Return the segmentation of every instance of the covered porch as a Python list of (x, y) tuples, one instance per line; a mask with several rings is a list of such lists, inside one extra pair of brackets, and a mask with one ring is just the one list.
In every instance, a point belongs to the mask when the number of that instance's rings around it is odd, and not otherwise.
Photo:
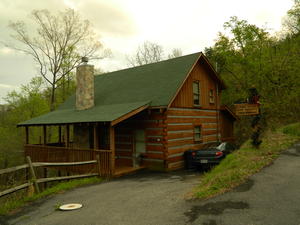
[[(25, 136), (24, 151), (25, 157), (30, 155), (32, 162), (76, 162), (94, 160), (98, 160), (98, 165), (88, 165), (74, 166), (63, 168), (68, 172), (76, 173), (99, 172), (104, 177), (109, 177), (120, 176), (143, 168), (143, 167), (134, 163), (125, 163), (116, 156), (116, 138), (119, 138), (116, 134), (116, 125), (110, 122), (94, 122), (92, 123), (60, 124), (54, 124), (29, 126), (25, 126)], [(40, 130), (40, 136), (34, 140), (31, 136), (34, 132), (34, 130)]]
[[(24, 152), (26, 156), (30, 156), (33, 162), (73, 162), (93, 160), (99, 159), (99, 163), (98, 168), (87, 165), (67, 167), (64, 169), (75, 173), (100, 171), (101, 176), (107, 177), (118, 176), (143, 168), (140, 165), (135, 163), (135, 147), (134, 136), (128, 135), (127, 125), (121, 125), (134, 116), (147, 109), (149, 105), (147, 102), (135, 102), (133, 103), (105, 105), (100, 105), (84, 110), (77, 110), (75, 107), (66, 109), (62, 106), (57, 110), (40, 116), (18, 124), (19, 127), (24, 127), (25, 131)], [(120, 125), (126, 129), (125, 133), (117, 129)], [(121, 147), (121, 152), (118, 151), (122, 145), (131, 151), (125, 151)]]

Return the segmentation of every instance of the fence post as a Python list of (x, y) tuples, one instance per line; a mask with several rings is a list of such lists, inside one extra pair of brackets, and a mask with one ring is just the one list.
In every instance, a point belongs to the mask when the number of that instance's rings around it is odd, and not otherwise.
[[(43, 170), (44, 176), (44, 178), (47, 178), (48, 177), (48, 173), (47, 168), (46, 166)], [(46, 183), (45, 181), (44, 186), (44, 187), (42, 188), (47, 189), (47, 181)]]
[(35, 188), (38, 194), (40, 192), (36, 177), (34, 169), (32, 164), (31, 159), (28, 155), (26, 158), (29, 165), (31, 175), (33, 183), (34, 183), (35, 187)]
[(101, 176), (101, 169), (100, 158), (99, 154), (96, 155), (97, 165), (98, 169), (99, 177)]

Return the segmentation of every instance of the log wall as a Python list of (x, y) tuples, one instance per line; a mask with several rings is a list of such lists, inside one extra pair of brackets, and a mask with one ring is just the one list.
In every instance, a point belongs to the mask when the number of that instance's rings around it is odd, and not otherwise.
[(146, 153), (144, 155), (141, 161), (142, 165), (155, 169), (164, 169), (165, 149), (165, 140), (164, 135), (166, 132), (165, 115), (158, 110), (152, 110), (150, 111), (144, 111), (122, 122), (116, 126), (116, 161), (117, 165), (129, 166), (133, 166), (133, 156), (135, 149), (135, 130), (140, 129), (145, 130)]
[[(190, 149), (201, 149), (205, 145), (211, 144), (218, 141), (218, 114), (216, 110), (209, 109), (181, 108), (170, 108), (166, 113), (166, 119), (167, 131), (166, 138), (167, 158), (166, 164), (167, 169), (171, 170), (181, 168), (184, 166), (184, 152)], [(201, 131), (202, 141), (194, 141), (194, 126), (201, 126)]]

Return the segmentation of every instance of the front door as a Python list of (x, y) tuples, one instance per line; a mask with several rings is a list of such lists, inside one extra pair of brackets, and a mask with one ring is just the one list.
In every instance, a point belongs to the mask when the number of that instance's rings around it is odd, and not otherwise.
[(145, 135), (145, 131), (141, 129), (137, 130), (136, 129), (134, 134), (135, 136), (135, 151), (133, 153), (133, 166), (136, 167), (140, 166), (141, 162), (141, 156), (146, 152)]

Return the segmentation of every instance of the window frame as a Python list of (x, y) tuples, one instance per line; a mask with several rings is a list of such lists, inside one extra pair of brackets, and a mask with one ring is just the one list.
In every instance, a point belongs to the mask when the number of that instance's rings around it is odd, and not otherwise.
[[(193, 80), (192, 86), (193, 102), (193, 106), (197, 107), (201, 107), (201, 90), (200, 81), (198, 80)], [(196, 93), (194, 89), (194, 85), (197, 84), (197, 86), (198, 92)], [(194, 102), (196, 101), (194, 100), (198, 100), (198, 104)], [(195, 97), (196, 96), (198, 97)]]
[[(197, 142), (198, 143), (203, 141), (202, 130), (202, 125), (200, 124), (194, 124), (193, 130), (193, 134), (194, 142)], [(196, 128), (199, 128), (199, 132), (196, 132)], [(199, 137), (196, 137), (196, 135), (199, 135)]]
[(215, 104), (215, 96), (214, 91), (215, 90), (211, 89), (209, 91), (209, 103), (211, 104)]

